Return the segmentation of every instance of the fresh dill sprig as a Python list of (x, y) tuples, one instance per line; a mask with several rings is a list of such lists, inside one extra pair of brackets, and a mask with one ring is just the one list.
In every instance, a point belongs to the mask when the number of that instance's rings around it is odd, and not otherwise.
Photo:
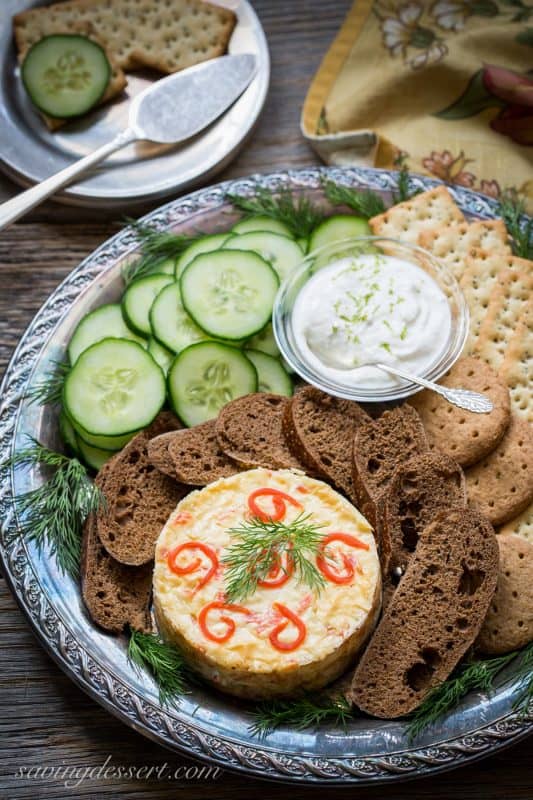
[(79, 572), (81, 549), (82, 528), (87, 516), (102, 507), (104, 499), (100, 491), (89, 478), (85, 467), (77, 460), (48, 449), (32, 438), (31, 445), (16, 452), (9, 462), (11, 466), (24, 465), (32, 466), (40, 464), (54, 471), (49, 480), (36, 489), (16, 497), (15, 502), (20, 519), (20, 531), (29, 541), (34, 541), (39, 549), (47, 542), (61, 571), (76, 578)]
[(128, 224), (133, 227), (141, 243), (141, 256), (125, 265), (122, 271), (122, 277), (125, 284), (129, 285), (132, 281), (145, 276), (152, 272), (156, 272), (158, 264), (167, 259), (176, 259), (189, 245), (195, 241), (198, 237), (159, 231), (150, 226), (134, 220), (127, 220)]
[(58, 361), (51, 361), (54, 366), (54, 371), (49, 373), (41, 380), (35, 383), (28, 391), (26, 395), (30, 402), (40, 405), (55, 404), (61, 402), (62, 393), (65, 379), (70, 369), (70, 364)]
[(271, 191), (256, 185), (253, 196), (245, 196), (232, 193), (226, 193), (226, 199), (248, 216), (266, 216), (285, 224), (296, 238), (307, 237), (318, 224), (325, 218), (325, 214), (311, 200), (301, 193), (296, 195), (285, 187)]
[(526, 715), (529, 711), (530, 706), (533, 701), (533, 641), (521, 653), (519, 666), (521, 675), (521, 679), (517, 691), (517, 696), (513, 703), (513, 709), (520, 711), (521, 715)]
[(386, 207), (382, 198), (376, 193), (368, 189), (358, 189), (341, 184), (338, 184), (330, 180), (324, 180), (323, 185), (324, 193), (331, 204), (337, 206), (342, 205), (347, 206), (363, 217), (368, 218), (379, 215), (385, 211)]
[(325, 722), (329, 722), (335, 726), (346, 728), (347, 723), (353, 716), (352, 706), (343, 695), (322, 698), (309, 695), (295, 700), (285, 700), (275, 699), (261, 702), (252, 713), (254, 721), (250, 728), (250, 732), (256, 736), (263, 737), (283, 724), (298, 730), (315, 727)]
[(157, 633), (145, 633), (132, 629), (128, 645), (127, 655), (130, 662), (139, 668), (145, 668), (149, 670), (158, 684), (160, 701), (162, 705), (174, 703), (178, 697), (187, 691), (187, 679), (189, 671), (179, 650), (175, 647), (164, 642)]
[(533, 259), (533, 219), (526, 220), (524, 202), (517, 197), (515, 193), (511, 192), (505, 192), (500, 200), (500, 204), (499, 211), (504, 221), (512, 240), (513, 250), (517, 256), (527, 259)]
[(416, 195), (421, 193), (422, 189), (417, 189), (411, 188), (411, 177), (405, 162), (406, 156), (402, 153), (397, 156), (393, 164), (398, 168), (397, 191), (392, 193), (395, 204), (408, 200)]
[(222, 561), (227, 565), (225, 590), (229, 600), (243, 600), (255, 592), (259, 581), (265, 579), (270, 570), (277, 565), (281, 565), (284, 553), (291, 559), (295, 575), (300, 582), (319, 592), (325, 581), (313, 561), (323, 537), (321, 530), (325, 525), (310, 523), (310, 514), (301, 514), (290, 523), (268, 520), (264, 521), (256, 517), (244, 521), (241, 526), (228, 530), (233, 540)]
[(420, 706), (412, 713), (407, 729), (407, 734), (410, 741), (417, 737), (427, 726), (438, 720), (441, 716), (457, 706), (466, 694), (474, 690), (488, 691), (492, 688), (495, 677), (510, 663), (518, 656), (521, 656), (518, 667), (522, 680), (519, 697), (514, 703), (521, 704), (533, 695), (533, 677), (532, 673), (533, 659), (533, 643), (523, 651), (513, 651), (507, 654), (489, 659), (468, 661), (458, 666), (452, 675), (444, 682), (432, 690)]

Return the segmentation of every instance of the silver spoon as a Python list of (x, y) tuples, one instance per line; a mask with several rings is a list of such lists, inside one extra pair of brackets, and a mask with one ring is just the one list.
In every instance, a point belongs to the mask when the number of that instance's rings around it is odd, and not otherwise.
[(363, 366), (371, 366), (426, 388), (435, 392), (457, 407), (476, 413), (490, 413), (493, 409), (493, 403), (487, 396), (480, 393), (465, 389), (458, 388), (450, 388), (411, 374), (386, 364), (374, 362), (370, 362)]
[(114, 152), (136, 141), (149, 141), (162, 144), (174, 144), (185, 141), (196, 135), (223, 114), (245, 90), (254, 76), (256, 69), (256, 60), (252, 54), (226, 55), (197, 65), (157, 81), (134, 98), (130, 105), (128, 127), (109, 142), (33, 187), (0, 205), (0, 231), (90, 168), (101, 162)]

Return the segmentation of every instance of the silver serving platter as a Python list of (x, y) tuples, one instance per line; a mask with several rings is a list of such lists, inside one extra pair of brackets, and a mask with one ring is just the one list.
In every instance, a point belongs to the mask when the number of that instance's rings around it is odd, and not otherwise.
[[(141, 142), (133, 144), (108, 158), (104, 165), (95, 170), (86, 178), (57, 195), (55, 199), (74, 205), (124, 208), (128, 205), (157, 200), (209, 179), (226, 166), (242, 147), (257, 121), (266, 99), (270, 76), (270, 63), (267, 42), (257, 15), (247, 0), (210, 0), (236, 12), (238, 21), (228, 47), (230, 53), (253, 53), (257, 61), (257, 74), (246, 91), (224, 116), (200, 135), (182, 145), (172, 146)], [(110, 140), (126, 126), (131, 99), (161, 75), (154, 72), (127, 73), (128, 85), (123, 95), (76, 122), (71, 123), (53, 133), (49, 131), (32, 105), (23, 87), (12, 37), (12, 15), (33, 7), (49, 4), (49, 0), (2, 0), (0, 19), (0, 168), (18, 183), (25, 186), (41, 181)]]
[[(324, 784), (360, 784), (397, 781), (449, 769), (481, 757), (522, 738), (533, 729), (533, 704), (525, 716), (511, 710), (517, 686), (512, 666), (499, 679), (493, 694), (471, 693), (459, 707), (430, 728), (412, 744), (406, 739), (404, 722), (357, 718), (345, 730), (328, 726), (302, 731), (282, 728), (261, 739), (251, 733), (249, 707), (208, 688), (197, 688), (181, 699), (176, 709), (160, 706), (156, 684), (147, 673), (135, 671), (126, 659), (126, 638), (104, 634), (89, 621), (76, 584), (59, 573), (47, 549), (41, 552), (20, 538), (13, 497), (38, 486), (43, 479), (39, 469), (9, 469), (5, 463), (28, 434), (53, 447), (59, 445), (56, 416), (51, 409), (29, 404), (24, 398), (27, 387), (46, 373), (52, 359), (60, 358), (76, 322), (94, 306), (118, 297), (121, 288), (120, 267), (138, 247), (132, 231), (126, 228), (85, 259), (49, 297), (21, 339), (7, 371), (0, 394), (0, 492), (1, 552), (6, 576), (14, 594), (42, 644), (59, 665), (83, 690), (125, 723), (163, 745), (230, 769), (269, 779)], [(397, 180), (393, 172), (369, 169), (311, 168), (227, 182), (194, 193), (159, 208), (144, 219), (162, 230), (215, 232), (227, 229), (237, 217), (225, 200), (225, 192), (251, 193), (256, 182), (265, 188), (290, 187), (324, 203), (320, 180), (326, 177), (351, 185), (374, 189), (388, 200)], [(496, 216), (496, 202), (463, 188), (450, 189), (465, 214), (491, 219)], [(438, 182), (416, 176), (415, 185), (425, 190)]]

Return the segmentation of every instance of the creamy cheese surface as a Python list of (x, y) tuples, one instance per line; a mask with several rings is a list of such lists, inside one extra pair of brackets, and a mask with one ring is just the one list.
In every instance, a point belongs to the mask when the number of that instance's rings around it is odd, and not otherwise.
[(364, 388), (395, 388), (399, 379), (366, 365), (369, 361), (401, 366), (419, 376), (435, 363), (446, 349), (451, 329), (451, 315), (448, 301), (440, 286), (422, 269), (409, 261), (377, 253), (346, 257), (319, 270), (299, 291), (292, 313), (292, 326), (299, 349), (304, 360), (321, 375), (349, 386)]
[[(227, 687), (234, 675), (265, 675), (291, 673), (293, 683), (298, 678), (293, 672), (304, 664), (314, 668), (314, 684), (319, 685), (331, 680), (332, 658), (341, 650), (343, 662), (338, 668), (346, 668), (346, 661), (361, 645), (373, 626), (380, 606), (381, 583), (379, 561), (372, 529), (363, 516), (345, 499), (324, 483), (290, 470), (255, 469), (215, 482), (202, 490), (193, 492), (182, 501), (163, 529), (156, 546), (154, 577), (154, 603), (158, 622), (164, 636), (184, 648), (205, 676)], [(233, 609), (225, 597), (225, 566), (222, 562), (233, 539), (231, 531), (251, 516), (249, 502), (250, 494), (259, 489), (274, 489), (290, 496), (297, 504), (286, 503), (284, 522), (289, 523), (300, 514), (309, 514), (313, 523), (323, 525), (323, 534), (342, 533), (358, 539), (365, 547), (356, 548), (339, 539), (332, 540), (325, 552), (330, 570), (339, 575), (353, 574), (349, 582), (337, 583), (327, 579), (318, 593), (292, 575), (279, 587), (258, 587), (251, 596), (234, 601), (242, 610)], [(298, 647), (284, 651), (272, 644), (272, 632), (284, 622), (288, 623), (278, 634), (278, 641), (289, 646), (301, 637)], [(269, 494), (257, 497), (256, 503), (267, 513), (272, 513), (273, 501)], [(280, 603), (298, 618), (298, 626), (280, 614)], [(252, 694), (267, 694), (259, 681), (256, 687), (251, 679)], [(320, 665), (325, 659), (329, 666), (322, 677)], [(228, 637), (231, 626), (223, 616), (233, 621), (234, 629)], [(179, 575), (172, 568), (173, 562), (178, 567)], [(213, 571), (213, 553), (217, 555)]]

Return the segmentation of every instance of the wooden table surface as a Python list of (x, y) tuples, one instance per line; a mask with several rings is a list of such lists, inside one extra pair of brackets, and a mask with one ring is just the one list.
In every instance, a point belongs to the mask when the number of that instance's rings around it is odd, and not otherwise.
[[(16, 798), (138, 797), (149, 798), (248, 798), (255, 790), (260, 797), (315, 798), (325, 795), (322, 789), (271, 784), (224, 772), (206, 777), (184, 774), (183, 766), (193, 763), (158, 746), (123, 725), (78, 689), (40, 648), (6, 586), (0, 578), (0, 800)], [(305, 167), (318, 162), (299, 135), (299, 114), (308, 84), (350, 5), (348, 0), (256, 0), (255, 6), (265, 29), (272, 55), (272, 79), (268, 102), (252, 139), (220, 179), (286, 167)], [(46, 297), (74, 266), (117, 229), (122, 217), (97, 210), (87, 211), (49, 203), (0, 235), (0, 374), (4, 371), (17, 340)], [(532, 799), (533, 787), (529, 762), (532, 753), (531, 738), (482, 762), (431, 778), (385, 787), (350, 789), (350, 795), (359, 798), (457, 800), (498, 800), (514, 798)], [(64, 766), (76, 767), (88, 777), (67, 785), (53, 769)], [(97, 775), (99, 766), (121, 767), (125, 778)], [(0, 176), (0, 200), (12, 196), (18, 189)], [(158, 768), (167, 763), (164, 777), (158, 778), (154, 770), (148, 779), (142, 767)], [(32, 773), (36, 767), (49, 769), (36, 778)], [(330, 789), (328, 795), (340, 796), (341, 790)]]

